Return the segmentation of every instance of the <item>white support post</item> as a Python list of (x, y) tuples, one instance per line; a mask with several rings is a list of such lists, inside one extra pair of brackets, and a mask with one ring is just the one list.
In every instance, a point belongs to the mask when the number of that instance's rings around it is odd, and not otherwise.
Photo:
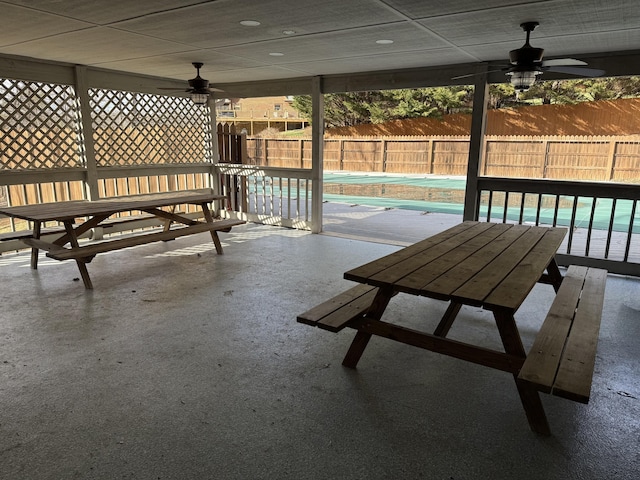
[(87, 77), (87, 67), (79, 65), (75, 67), (75, 84), (76, 94), (80, 103), (82, 135), (86, 166), (85, 189), (86, 195), (89, 200), (97, 200), (99, 195), (97, 165), (95, 155), (93, 134), (92, 121), (92, 112), (89, 97), (89, 87)]
[(213, 152), (208, 160), (212, 163), (209, 177), (210, 185), (216, 195), (220, 193), (220, 184), (219, 177), (213, 165), (220, 162), (219, 153), (218, 137), (217, 128), (217, 121), (215, 105), (215, 98), (209, 96), (210, 123), (211, 121), (212, 139), (211, 145)]
[(323, 157), (324, 135), (324, 99), (322, 91), (322, 81), (321, 77), (317, 76), (312, 78), (312, 202), (311, 229), (312, 233), (320, 233), (322, 230), (323, 202), (322, 204), (323, 186)]
[(485, 133), (489, 86), (487, 82), (487, 75), (486, 71), (477, 75), (474, 87), (474, 93), (473, 106), (467, 174), (463, 220), (477, 220), (479, 211), (479, 203), (478, 178), (482, 156)]

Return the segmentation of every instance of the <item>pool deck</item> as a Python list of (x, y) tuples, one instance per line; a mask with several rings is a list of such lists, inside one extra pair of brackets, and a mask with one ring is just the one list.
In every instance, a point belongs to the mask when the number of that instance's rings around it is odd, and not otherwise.
[[(323, 207), (323, 234), (338, 236), (358, 240), (403, 246), (407, 246), (446, 229), (462, 221), (462, 214), (453, 214), (365, 205), (357, 203), (324, 202)], [(587, 228), (575, 228), (571, 237), (567, 234), (559, 253), (568, 253), (583, 256), (589, 243), (589, 256), (597, 258), (605, 258), (605, 252), (608, 247), (608, 258), (612, 260), (623, 260), (627, 238), (625, 232), (613, 232), (609, 240), (607, 230), (594, 230), (589, 240)], [(628, 262), (640, 263), (640, 241), (631, 243)], [(571, 250), (567, 251), (568, 242), (571, 241)], [(639, 235), (634, 234), (634, 239)]]

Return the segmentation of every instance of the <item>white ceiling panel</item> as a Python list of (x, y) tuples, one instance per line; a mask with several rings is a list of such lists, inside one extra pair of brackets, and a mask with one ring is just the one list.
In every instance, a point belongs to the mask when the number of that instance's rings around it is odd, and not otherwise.
[(11, 5), (2, 5), (0, 2), (0, 46), (9, 46), (36, 39), (51, 37), (68, 32), (87, 28), (92, 26), (91, 24), (70, 18), (61, 18), (51, 14)]
[(121, 0), (101, 0), (97, 1), (77, 0), (3, 0), (2, 4), (11, 4), (24, 6), (33, 11), (49, 12), (64, 17), (78, 19), (98, 25), (106, 25), (113, 22), (142, 16), (160, 11), (171, 10), (199, 3), (192, 0), (163, 0), (143, 1)]
[(97, 65), (104, 62), (117, 60), (123, 57), (130, 59), (150, 57), (169, 54), (190, 49), (187, 46), (159, 39), (114, 30), (108, 27), (94, 27), (89, 29), (67, 33), (23, 43), (2, 49), (5, 53), (24, 55), (39, 58), (44, 55), (47, 59), (79, 64)]
[(520, 6), (528, 4), (535, 5), (541, 5), (544, 9), (544, 4), (553, 3), (557, 3), (558, 0), (490, 0), (474, 2), (466, 0), (450, 0), (438, 2), (419, 0), (384, 0), (387, 4), (408, 16), (414, 19), (433, 17), (438, 17), (460, 13), (471, 13), (481, 10), (485, 10), (508, 6)]
[[(203, 47), (215, 47), (235, 45), (247, 45), (248, 43), (286, 37), (285, 30), (296, 32), (291, 35), (301, 35), (342, 30), (402, 20), (398, 15), (370, 0), (326, 0), (319, 4), (316, 0), (286, 1), (275, 1), (249, 0), (241, 2), (226, 0), (201, 4), (188, 8), (117, 23), (117, 27), (129, 31)], [(261, 22), (258, 27), (247, 27), (239, 24), (244, 20), (251, 20)]]
[[(313, 48), (313, 57), (317, 61), (355, 58), (365, 56), (412, 52), (447, 47), (447, 43), (423, 29), (407, 22), (403, 22), (398, 24), (366, 27), (337, 32), (318, 34), (294, 38), (287, 38), (257, 43), (250, 50), (243, 46), (236, 46), (216, 49), (221, 52), (236, 56), (241, 56), (264, 62), (268, 61), (277, 64), (283, 64), (309, 60), (309, 50)], [(283, 55), (273, 57), (272, 53), (278, 53)], [(466, 56), (463, 60), (470, 61)]]
[[(415, 51), (408, 53), (394, 53), (374, 55), (357, 59), (344, 58), (324, 61), (302, 62), (289, 65), (289, 67), (298, 69), (310, 75), (333, 74), (339, 74), (347, 70), (354, 72), (369, 72), (379, 70), (391, 70), (405, 68), (413, 68), (439, 66), (444, 58), (448, 64), (461, 63), (459, 54), (456, 49), (448, 48), (443, 49)], [(374, 64), (384, 68), (373, 69), (369, 68)]]
[[(564, 56), (600, 57), (604, 54), (640, 51), (640, 10), (636, 0), (454, 0), (436, 2), (420, 0), (137, 0), (0, 0), (0, 53), (178, 79), (193, 78), (192, 61), (204, 61), (203, 75), (214, 83), (226, 83), (284, 79), (302, 75), (344, 74), (492, 61), (505, 61), (509, 50), (521, 47), (526, 36), (519, 25), (525, 21), (538, 21), (541, 25), (532, 33), (531, 44), (545, 49), (546, 58)], [(240, 20), (254, 20), (261, 24), (252, 27), (240, 26)], [(378, 45), (375, 40), (394, 40), (388, 44)]]

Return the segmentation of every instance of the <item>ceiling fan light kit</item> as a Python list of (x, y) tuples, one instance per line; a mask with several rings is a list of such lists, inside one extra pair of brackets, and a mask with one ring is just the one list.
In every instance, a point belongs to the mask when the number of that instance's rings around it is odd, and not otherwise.
[(510, 78), (510, 82), (517, 92), (523, 92), (529, 89), (535, 82), (538, 75), (542, 74), (542, 72), (538, 70), (532, 71), (518, 71), (508, 72), (507, 74)]
[[(523, 92), (529, 89), (535, 82), (537, 77), (548, 71), (584, 77), (597, 77), (605, 74), (603, 70), (588, 68), (584, 68), (588, 63), (577, 59), (567, 58), (543, 60), (544, 49), (532, 47), (529, 42), (531, 32), (539, 25), (537, 21), (525, 22), (520, 25), (526, 33), (526, 40), (523, 47), (509, 51), (509, 64), (499, 70), (492, 71), (504, 71), (517, 92)], [(454, 80), (471, 77), (478, 73), (457, 76), (451, 79)]]
[(197, 105), (203, 105), (207, 104), (209, 98), (209, 94), (207, 93), (195, 93), (195, 92), (190, 94), (190, 97), (193, 103)]

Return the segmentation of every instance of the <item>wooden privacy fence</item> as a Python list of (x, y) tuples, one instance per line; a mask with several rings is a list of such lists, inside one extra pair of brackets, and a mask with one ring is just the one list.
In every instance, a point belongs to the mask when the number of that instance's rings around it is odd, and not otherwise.
[[(640, 136), (485, 136), (484, 161), (481, 174), (491, 176), (633, 182), (640, 180)], [(324, 143), (324, 169), (371, 172), (419, 174), (466, 175), (469, 146), (469, 136), (442, 136), (436, 137), (325, 138)], [(311, 138), (248, 138), (247, 143), (247, 162), (254, 165), (290, 168), (311, 168)]]

